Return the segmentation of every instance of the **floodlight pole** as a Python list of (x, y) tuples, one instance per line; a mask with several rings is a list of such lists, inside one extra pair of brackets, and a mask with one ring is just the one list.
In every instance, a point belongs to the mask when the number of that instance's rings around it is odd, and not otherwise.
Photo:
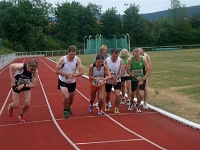
[(96, 55), (97, 53), (97, 38), (99, 35), (98, 33), (95, 37), (96, 41)]
[(116, 50), (117, 48), (117, 38), (115, 34), (114, 36), (116, 39)]
[(84, 56), (85, 54), (85, 48), (86, 50), (85, 45), (85, 38), (87, 38), (87, 36), (86, 36), (82, 39), (84, 39)]
[(124, 4), (127, 10), (127, 6), (130, 4), (125, 3), (127, 4)]
[(130, 51), (130, 36), (127, 32), (126, 34), (128, 37), (129, 49), (129, 53)]
[(91, 46), (90, 43), (90, 39), (92, 36), (91, 35), (87, 38), (89, 38), (89, 51), (92, 51), (90, 50)]

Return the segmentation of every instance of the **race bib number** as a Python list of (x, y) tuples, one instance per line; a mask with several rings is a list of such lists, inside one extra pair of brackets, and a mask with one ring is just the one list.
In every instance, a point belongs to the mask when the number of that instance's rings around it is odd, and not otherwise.
[(103, 84), (105, 82), (101, 82), (101, 83), (98, 81), (97, 80), (93, 80), (92, 83), (92, 85), (97, 86), (99, 86)]
[(140, 76), (144, 75), (143, 70), (144, 69), (139, 69), (141, 70), (132, 70), (132, 74), (133, 73), (138, 76)]
[(30, 83), (30, 79), (27, 79), (19, 78), (17, 84), (17, 85), (24, 84), (29, 84)]
[(114, 75), (112, 76), (117, 77), (118, 75), (118, 70), (116, 69), (110, 69), (111, 75)]

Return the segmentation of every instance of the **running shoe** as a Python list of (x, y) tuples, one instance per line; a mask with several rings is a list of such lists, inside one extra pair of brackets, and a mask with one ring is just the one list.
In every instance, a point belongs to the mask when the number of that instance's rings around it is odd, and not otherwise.
[(90, 105), (88, 108), (88, 112), (90, 112), (90, 114), (93, 110), (93, 106)]
[(13, 108), (9, 107), (12, 105), (10, 104), (9, 103), (8, 110), (9, 117), (13, 117)]
[(111, 102), (108, 102), (108, 105), (111, 109), (112, 107)]
[(143, 109), (148, 110), (147, 102), (146, 104), (144, 101), (143, 108)]
[(105, 111), (110, 111), (109, 105), (108, 107), (106, 104), (105, 109)]
[(63, 112), (63, 117), (64, 119), (68, 119), (69, 111), (67, 110)]
[(98, 102), (97, 102), (93, 105), (96, 107), (98, 107)]
[(115, 114), (120, 114), (119, 110), (117, 109), (119, 108), (115, 108), (114, 111)]
[(136, 111), (137, 113), (141, 113), (141, 111), (139, 107), (139, 105), (135, 105)]
[(126, 100), (127, 99), (123, 98), (122, 99), (120, 104), (125, 104)]
[(69, 108), (69, 114), (72, 115), (73, 115), (73, 113), (70, 107)]
[(25, 121), (23, 117), (23, 115), (19, 114), (18, 118), (19, 118), (20, 123), (25, 123)]
[(100, 111), (98, 111), (98, 115), (101, 116), (104, 114)]
[(134, 110), (133, 109), (133, 102), (130, 102), (130, 105), (128, 107), (128, 111)]
[(129, 101), (131, 100), (127, 100), (127, 106), (129, 106), (131, 102)]

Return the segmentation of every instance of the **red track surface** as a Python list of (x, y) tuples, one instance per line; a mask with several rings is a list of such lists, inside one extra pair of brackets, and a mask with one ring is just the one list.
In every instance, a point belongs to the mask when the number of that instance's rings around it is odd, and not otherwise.
[[(32, 96), (30, 109), (28, 111), (25, 115), (26, 123), (20, 124), (17, 117), (22, 107), (14, 110), (14, 116), (9, 119), (7, 112), (7, 105), (11, 102), (10, 87), (10, 82), (8, 68), (0, 70), (0, 143), (0, 149), (4, 150), (15, 149), (13, 150), (34, 149), (51, 150), (66, 149), (96, 149), (118, 149), (122, 150), (127, 149), (194, 149), (200, 149), (200, 131), (181, 124), (157, 113), (151, 110), (145, 110), (141, 113), (136, 113), (135, 110), (129, 112), (126, 105), (121, 105), (120, 108), (121, 115), (113, 115), (114, 108), (111, 108), (111, 111), (102, 116), (97, 116), (97, 109), (94, 109), (93, 113), (88, 113), (87, 109), (89, 105), (88, 99), (89, 97), (89, 81), (83, 77), (77, 77), (77, 89), (72, 109), (74, 114), (66, 120), (62, 119), (62, 114), (63, 110), (62, 105), (62, 96), (59, 90), (57, 90), (57, 76), (54, 72), (55, 64), (43, 57), (37, 59), (39, 63), (39, 77), (40, 81), (36, 89), (32, 89)], [(114, 106), (114, 97), (112, 94), (111, 102)], [(15, 61), (18, 62), (22, 62), (23, 58)], [(21, 99), (21, 106), (23, 105), (23, 99)]]

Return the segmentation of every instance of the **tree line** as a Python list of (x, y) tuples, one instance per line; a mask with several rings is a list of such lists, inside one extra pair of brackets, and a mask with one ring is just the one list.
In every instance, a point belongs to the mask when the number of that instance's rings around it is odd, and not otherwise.
[[(94, 39), (97, 34), (101, 34), (105, 38), (109, 39), (115, 37), (121, 38), (124, 34), (128, 33), (130, 36), (131, 47), (135, 47), (171, 45), (195, 44), (199, 44), (200, 40), (200, 14), (194, 14), (191, 18), (187, 18), (187, 8), (179, 2), (181, 0), (171, 0), (170, 16), (162, 19), (151, 22), (143, 18), (139, 13), (139, 5), (131, 4), (125, 10), (123, 15), (120, 15), (114, 6), (102, 13), (102, 6), (91, 3), (85, 6), (78, 2), (69, 2), (57, 3), (55, 7), (50, 3), (48, 3), (44, 0), (20, 0), (18, 1), (14, 0), (6, 1), (4, 0), (0, 2), (0, 36), (3, 40), (3, 45), (16, 51), (39, 51), (67, 49), (69, 45), (74, 44), (80, 49), (83, 49), (84, 45), (84, 37), (91, 35)], [(53, 17), (57, 19), (54, 21), (50, 20)]]

